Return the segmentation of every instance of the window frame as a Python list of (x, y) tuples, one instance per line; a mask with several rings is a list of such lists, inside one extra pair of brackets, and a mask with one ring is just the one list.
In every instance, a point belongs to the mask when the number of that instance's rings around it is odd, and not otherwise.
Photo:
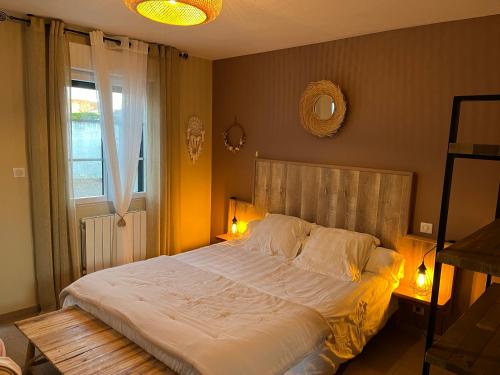
[[(103, 194), (98, 196), (82, 197), (74, 197), (75, 204), (78, 205), (101, 203), (105, 203), (110, 201), (109, 196), (109, 176), (107, 164), (104, 158), (104, 152), (102, 140), (102, 133), (101, 136), (101, 159), (93, 158), (85, 159), (73, 158), (73, 155), (70, 156), (71, 166), (73, 169), (73, 161), (101, 161), (102, 165)], [(137, 182), (139, 192), (133, 192), (132, 199), (145, 198), (146, 194), (146, 170), (145, 145), (145, 141), (144, 137), (145, 131), (145, 127), (143, 127), (138, 167)], [(72, 78), (71, 81), (71, 87), (82, 88), (96, 90), (95, 82)]]

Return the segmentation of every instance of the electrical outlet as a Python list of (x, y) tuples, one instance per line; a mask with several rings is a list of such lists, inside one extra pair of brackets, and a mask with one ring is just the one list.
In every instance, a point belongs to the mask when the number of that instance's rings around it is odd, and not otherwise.
[(13, 168), (13, 176), (16, 178), (24, 178), (25, 176), (25, 168)]
[(432, 234), (433, 232), (433, 224), (429, 223), (420, 222), (420, 232), (423, 233), (428, 234)]
[(418, 315), (422, 315), (422, 317), (425, 313), (423, 306), (415, 305), (413, 305), (412, 308), (413, 313), (417, 314)]

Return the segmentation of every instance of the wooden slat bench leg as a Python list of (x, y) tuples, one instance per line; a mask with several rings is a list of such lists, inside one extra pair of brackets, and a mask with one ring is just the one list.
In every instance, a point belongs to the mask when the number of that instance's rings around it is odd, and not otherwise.
[(31, 368), (32, 362), (35, 356), (35, 347), (31, 341), (29, 341), (28, 344), (26, 354), (25, 365), (23, 369), (23, 375), (26, 375), (31, 374)]

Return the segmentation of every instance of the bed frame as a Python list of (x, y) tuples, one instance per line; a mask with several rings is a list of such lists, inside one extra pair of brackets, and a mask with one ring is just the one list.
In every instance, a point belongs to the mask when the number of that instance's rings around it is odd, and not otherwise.
[[(248, 217), (256, 218), (267, 212), (293, 215), (318, 224), (369, 233), (379, 237), (384, 246), (394, 248), (398, 240), (407, 233), (409, 220), (413, 173), (394, 171), (257, 159), (255, 165), (253, 204), (244, 205)], [(71, 308), (36, 317), (16, 324), (29, 341), (25, 373), (29, 372), (30, 367), (33, 363), (35, 347), (63, 373), (73, 373), (76, 365), (80, 374), (101, 372), (118, 373), (147, 373), (142, 369), (147, 369), (154, 373), (174, 374), (171, 370), (133, 343), (91, 315), (77, 308)], [(238, 217), (245, 216), (238, 205)], [(116, 347), (123, 344), (125, 349)]]

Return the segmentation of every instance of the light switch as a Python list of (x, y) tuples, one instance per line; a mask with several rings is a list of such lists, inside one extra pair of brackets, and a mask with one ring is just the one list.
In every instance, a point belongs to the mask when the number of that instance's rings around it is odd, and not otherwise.
[(420, 232), (423, 233), (428, 234), (432, 234), (433, 232), (433, 224), (429, 223), (427, 223), (421, 222), (420, 227)]
[(14, 178), (24, 178), (26, 176), (25, 172), (25, 168), (13, 168), (13, 174)]

